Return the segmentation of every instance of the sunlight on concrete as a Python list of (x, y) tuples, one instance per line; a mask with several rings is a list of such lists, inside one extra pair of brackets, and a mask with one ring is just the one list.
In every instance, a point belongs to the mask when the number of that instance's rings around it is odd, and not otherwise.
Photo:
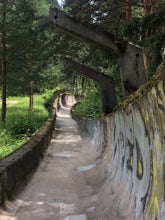
[(77, 156), (78, 153), (76, 152), (66, 151), (62, 151), (64, 152), (57, 153), (53, 155), (59, 157), (70, 158), (76, 156)]
[(97, 165), (95, 164), (89, 164), (91, 165), (82, 166), (78, 167), (77, 170), (79, 172), (87, 171), (95, 167)]
[(86, 215), (71, 215), (73, 216), (68, 216), (64, 219), (67, 220), (86, 220), (86, 218), (87, 220)]

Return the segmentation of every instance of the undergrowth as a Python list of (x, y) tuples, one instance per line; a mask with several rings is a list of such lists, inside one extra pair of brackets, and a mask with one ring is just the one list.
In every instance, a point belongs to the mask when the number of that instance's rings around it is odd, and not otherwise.
[[(45, 103), (48, 102), (47, 97), (50, 102), (50, 93), (51, 92), (47, 92), (46, 94), (42, 95), (35, 95), (34, 98), (34, 109), (31, 113), (29, 110), (29, 97), (11, 97), (7, 98), (7, 108), (6, 125), (0, 123), (0, 158), (1, 158), (9, 154), (21, 146), (25, 143), (34, 135), (47, 119), (49, 115), (49, 111), (45, 107)], [(51, 95), (52, 93), (51, 97), (52, 99), (53, 93), (52, 92)], [(1, 112), (1, 107), (0, 109), (0, 114)], [(49, 93), (49, 95), (47, 95), (47, 93)]]
[(101, 113), (102, 109), (100, 96), (98, 92), (94, 90), (92, 90), (85, 93), (84, 97), (81, 102), (77, 104), (75, 109), (76, 113), (78, 113), (81, 117), (94, 118), (96, 117)]

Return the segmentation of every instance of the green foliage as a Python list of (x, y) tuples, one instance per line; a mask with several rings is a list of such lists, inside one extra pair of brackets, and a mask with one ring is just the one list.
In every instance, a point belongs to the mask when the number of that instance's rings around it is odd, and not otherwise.
[(131, 41), (137, 43), (138, 40), (141, 33), (141, 18), (135, 17), (136, 18), (132, 18), (130, 21), (130, 22), (123, 24), (123, 25), (121, 29), (121, 35), (124, 36), (125, 39), (129, 41)]
[(8, 117), (7, 124), (7, 128), (10, 135), (19, 138), (17, 139), (24, 137), (31, 137), (36, 131), (45, 121), (47, 117), (45, 117), (41, 111), (37, 110), (36, 110), (32, 112), (24, 112), (20, 111), (19, 113), (15, 112), (11, 115)]
[[(42, 96), (36, 95), (34, 97), (34, 110), (30, 113), (28, 109), (29, 101), (29, 97), (25, 97), (17, 98), (15, 96), (15, 104), (12, 105), (8, 107), (7, 111), (7, 115), (6, 126), (9, 133), (13, 136), (21, 137), (24, 136), (28, 136), (30, 137), (36, 130), (42, 126), (43, 122), (47, 119), (48, 115), (48, 113), (45, 109), (43, 105), (44, 105), (44, 100)], [(11, 98), (9, 98), (9, 104)]]
[[(34, 103), (34, 110), (33, 112), (29, 112), (28, 107), (29, 109), (29, 97), (9, 97), (7, 100), (7, 112), (6, 127), (4, 124), (0, 124), (0, 157), (7, 155), (13, 151), (18, 148), (24, 143), (33, 135), (35, 134), (37, 130), (41, 127), (48, 117), (48, 111), (44, 108), (44, 104), (45, 100), (42, 95), (35, 95), (34, 98), (35, 102)], [(1, 110), (0, 108), (0, 112), (1, 114)]]
[(25, 136), (24, 137), (17, 139), (19, 138), (10, 135), (10, 134), (4, 126), (0, 124), (0, 158), (1, 158), (9, 154), (18, 148), (23, 144), (30, 138)]
[[(59, 37), (57, 33), (50, 28), (49, 21), (49, 8), (52, 1), (46, 0), (17, 0), (13, 1), (7, 1), (7, 5), (6, 30), (7, 36), (6, 40), (7, 48), (6, 53), (8, 62), (7, 63), (7, 96), (28, 95), (30, 92), (30, 82), (33, 81), (33, 93), (42, 93), (44, 89), (51, 89), (58, 85), (60, 78), (60, 71), (59, 71), (61, 67), (58, 63), (59, 58), (57, 54), (58, 52), (59, 43), (62, 37)], [(2, 19), (0, 16), (0, 29), (2, 29)], [(54, 0), (54, 3), (57, 4), (57, 0)], [(1, 60), (1, 52), (0, 54), (0, 62)], [(0, 79), (0, 83), (2, 83), (1, 78)]]
[(87, 117), (92, 118), (97, 117), (101, 112), (102, 107), (101, 104), (100, 96), (96, 90), (92, 90), (87, 92), (86, 92), (83, 99), (82, 99), (81, 103), (80, 103), (76, 105), (76, 109), (75, 109), (78, 114), (83, 117)]
[(131, 21), (124, 25), (123, 26), (121, 30), (121, 35), (125, 37), (125, 39), (131, 41), (144, 47), (145, 51), (146, 54), (150, 57), (152, 57), (152, 61), (151, 64), (148, 69), (148, 72), (152, 75), (155, 71), (158, 65), (160, 64), (161, 60), (161, 49), (164, 47), (165, 43), (165, 12), (164, 14), (165, 8), (165, 4), (161, 4), (161, 8), (157, 8), (151, 15), (142, 17), (136, 17), (131, 19)]
[(57, 89), (53, 90), (46, 90), (42, 96), (44, 100), (44, 107), (49, 111), (47, 112), (51, 113), (52, 107), (52, 103), (54, 96), (54, 94), (57, 90), (58, 92), (58, 86)]

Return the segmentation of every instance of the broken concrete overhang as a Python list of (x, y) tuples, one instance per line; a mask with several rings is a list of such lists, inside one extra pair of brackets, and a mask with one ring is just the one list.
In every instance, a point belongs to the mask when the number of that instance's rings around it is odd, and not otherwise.
[(115, 42), (115, 37), (111, 34), (107, 32), (99, 30), (98, 28), (93, 25), (91, 25), (88, 23), (84, 23), (77, 20), (66, 14), (62, 11), (54, 7), (51, 7), (50, 10), (50, 15), (49, 13), (50, 21), (52, 22), (59, 28), (63, 31), (65, 31), (70, 34), (78, 37), (78, 38), (83, 39), (89, 42), (92, 42), (99, 45), (99, 47), (101, 47), (116, 54), (118, 54), (118, 48), (117, 44), (113, 43)]
[(123, 91), (124, 96), (130, 94), (135, 91), (143, 84), (147, 81), (147, 77), (145, 65), (144, 58), (143, 48), (142, 48), (129, 42), (119, 41), (113, 36), (110, 33), (99, 30), (96, 26), (87, 24), (79, 21), (72, 17), (66, 14), (62, 11), (58, 9), (53, 7), (54, 8), (50, 8), (50, 19), (58, 28), (67, 33), (72, 35), (74, 38), (78, 37), (86, 41), (94, 43), (98, 47), (108, 51), (113, 55), (117, 55), (118, 59), (119, 68), (120, 68), (121, 79)]

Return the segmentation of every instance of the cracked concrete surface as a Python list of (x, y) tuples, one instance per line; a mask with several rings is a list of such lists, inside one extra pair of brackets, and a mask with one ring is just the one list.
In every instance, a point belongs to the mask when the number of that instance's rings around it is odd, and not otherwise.
[(0, 216), (0, 220), (93, 220), (103, 220), (97, 217), (96, 211), (98, 204), (98, 197), (96, 193), (96, 189), (94, 186), (95, 180), (97, 183), (97, 176), (93, 178), (95, 172), (92, 171), (96, 166), (98, 155), (93, 145), (86, 139), (82, 139), (79, 133), (76, 122), (71, 118), (69, 109), (60, 109), (57, 118), (56, 125), (52, 140), (43, 160), (38, 169), (22, 193), (18, 195), (14, 202), (8, 202), (6, 206), (6, 210), (1, 210)]

